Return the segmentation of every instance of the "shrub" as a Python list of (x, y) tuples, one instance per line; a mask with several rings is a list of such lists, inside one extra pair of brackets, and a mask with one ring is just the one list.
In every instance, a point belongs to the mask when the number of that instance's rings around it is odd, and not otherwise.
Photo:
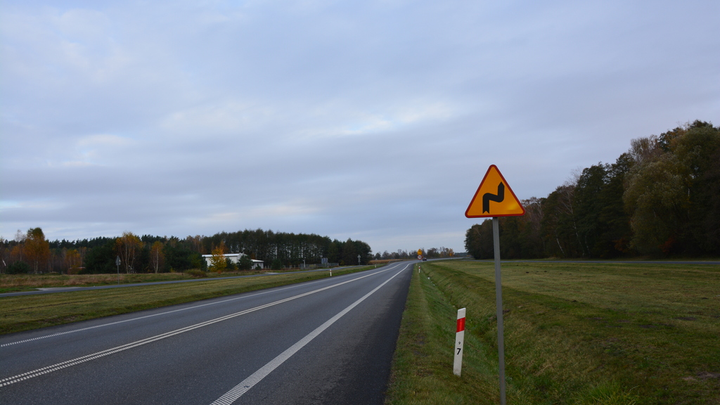
[(8, 266), (7, 269), (7, 273), (10, 274), (26, 274), (30, 273), (31, 269), (30, 265), (23, 261), (17, 261)]
[(189, 275), (195, 278), (203, 278), (207, 277), (207, 273), (201, 270), (195, 269), (191, 269), (193, 270), (188, 270), (184, 272), (184, 273)]

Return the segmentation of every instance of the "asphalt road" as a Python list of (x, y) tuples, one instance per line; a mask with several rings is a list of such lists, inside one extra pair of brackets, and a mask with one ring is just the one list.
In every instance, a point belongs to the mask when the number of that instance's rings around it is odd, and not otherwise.
[(382, 404), (409, 284), (412, 262), (400, 262), (380, 269), (211, 300), (21, 333), (0, 336), (0, 404), (273, 404)]

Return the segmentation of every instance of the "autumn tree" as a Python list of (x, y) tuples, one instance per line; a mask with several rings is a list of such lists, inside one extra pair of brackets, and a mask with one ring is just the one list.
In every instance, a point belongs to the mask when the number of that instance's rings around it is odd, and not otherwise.
[(38, 227), (39, 228), (31, 228), (28, 230), (26, 238), (24, 242), (24, 253), (30, 263), (31, 263), (34, 273), (38, 273), (40, 265), (45, 264), (50, 257), (50, 251), (49, 244), (45, 239), (42, 229)]
[(116, 250), (121, 259), (127, 273), (134, 272), (134, 266), (138, 252), (144, 245), (140, 238), (130, 232), (124, 232), (122, 236), (116, 239)]
[(694, 121), (660, 135), (633, 141), (630, 153), (637, 161), (626, 177), (626, 187), (624, 198), (626, 209), (630, 213), (633, 233), (632, 244), (642, 253), (654, 255), (665, 254), (676, 254), (693, 255), (719, 252), (716, 235), (720, 222), (719, 206), (720, 174), (720, 129), (706, 122)]
[(24, 244), (16, 244), (16, 245), (11, 248), (13, 249), (10, 249), (9, 260), (10, 262), (21, 261), (25, 261), (25, 257)]
[(70, 249), (65, 252), (64, 257), (64, 265), (67, 270), (69, 274), (76, 274), (82, 266), (82, 260), (80, 252), (76, 249)]
[(158, 273), (160, 267), (162, 267), (164, 263), (163, 243), (160, 241), (155, 241), (152, 246), (150, 250), (150, 260), (155, 272)]
[(212, 253), (210, 269), (219, 273), (221, 273), (227, 267), (227, 263), (224, 254), (226, 253), (227, 249), (224, 242), (221, 241), (216, 247), (212, 249)]

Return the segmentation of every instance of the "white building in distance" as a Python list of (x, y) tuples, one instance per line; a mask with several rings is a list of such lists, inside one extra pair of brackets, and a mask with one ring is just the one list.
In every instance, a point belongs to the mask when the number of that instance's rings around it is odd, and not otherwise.
[[(223, 255), (226, 259), (233, 263), (237, 265), (241, 257), (246, 255), (242, 253), (232, 253), (230, 254), (225, 254)], [(252, 259), (251, 260), (253, 264), (252, 269), (264, 269), (264, 261), (260, 260)], [(206, 261), (208, 268), (211, 264), (211, 260), (213, 255), (209, 254), (207, 254), (202, 256)]]

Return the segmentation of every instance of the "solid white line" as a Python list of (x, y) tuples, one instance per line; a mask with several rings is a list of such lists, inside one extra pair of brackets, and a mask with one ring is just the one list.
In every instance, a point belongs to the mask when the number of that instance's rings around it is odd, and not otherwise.
[(408, 269), (406, 267), (340, 312), (334, 316), (300, 340), (230, 390), (210, 405), (230, 405), (238, 399), (254, 386), (260, 382), (268, 375), (306, 345), (328, 328), (343, 316), (381, 288), (404, 271)]
[[(256, 293), (209, 303), (200, 304), (189, 307), (167, 311), (159, 313), (118, 321), (108, 323), (84, 328), (37, 337), (8, 343), (0, 344), (0, 348), (49, 338), (95, 329), (115, 325), (139, 320), (190, 310), (208, 306), (215, 305), (248, 298), (302, 286), (302, 284), (293, 284), (293, 285), (282, 287), (269, 291), (265, 291)], [(380, 271), (388, 271), (392, 269), (388, 268), (387, 269), (383, 269)]]
[(51, 365), (10, 377), (0, 379), (0, 387), (2, 387), (62, 369), (134, 348), (197, 329), (267, 308), (291, 301), (317, 293), (388, 271), (391, 269), (386, 269), (377, 272), (311, 291), (241, 311), (171, 331), (133, 342), (80, 357)]

